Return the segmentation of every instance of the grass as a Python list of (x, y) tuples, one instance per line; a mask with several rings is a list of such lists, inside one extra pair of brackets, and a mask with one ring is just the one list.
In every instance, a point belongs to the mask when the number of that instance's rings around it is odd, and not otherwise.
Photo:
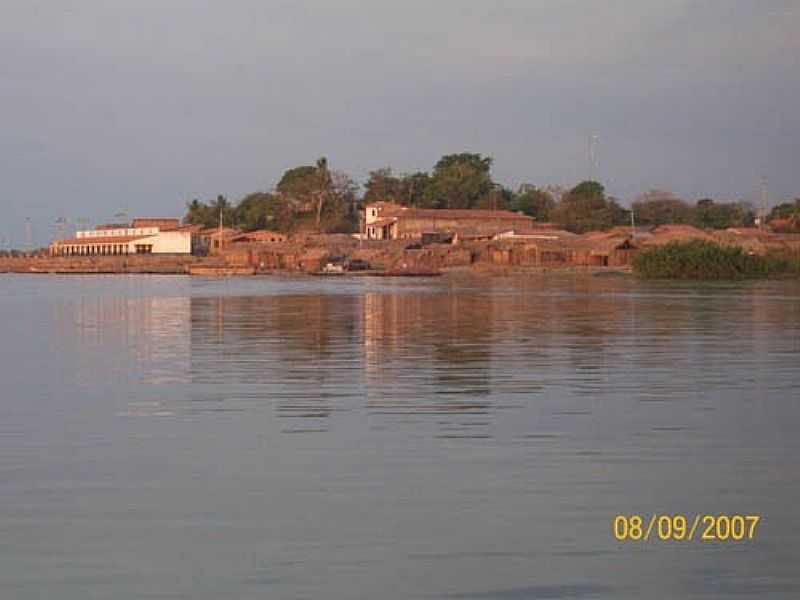
[(721, 280), (733, 280), (796, 277), (800, 276), (800, 261), (772, 255), (755, 255), (749, 254), (739, 247), (722, 246), (713, 242), (701, 240), (693, 240), (686, 242), (672, 242), (663, 246), (647, 250), (634, 257), (633, 264), (634, 273), (640, 277), (648, 279)]

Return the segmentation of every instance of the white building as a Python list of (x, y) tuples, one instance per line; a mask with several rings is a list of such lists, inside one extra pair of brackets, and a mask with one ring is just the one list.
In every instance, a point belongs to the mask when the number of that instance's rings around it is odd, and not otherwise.
[(76, 231), (75, 238), (55, 241), (50, 244), (50, 255), (55, 256), (77, 256), (155, 254), (192, 254), (196, 241), (196, 227), (182, 227), (178, 219), (136, 219), (129, 225), (102, 225), (93, 230)]

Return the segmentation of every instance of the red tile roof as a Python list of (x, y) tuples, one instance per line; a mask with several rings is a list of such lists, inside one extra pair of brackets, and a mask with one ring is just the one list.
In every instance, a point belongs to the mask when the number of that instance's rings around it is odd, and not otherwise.
[(427, 209), (400, 207), (401, 208), (390, 208), (388, 207), (379, 213), (386, 218), (390, 216), (397, 217), (401, 216), (409, 218), (444, 219), (517, 220), (521, 221), (533, 222), (533, 218), (526, 215), (504, 210), (466, 209)]
[(247, 232), (236, 235), (231, 239), (234, 241), (270, 241), (274, 240), (281, 241), (287, 239), (287, 235), (283, 233), (266, 230), (257, 230), (255, 231)]
[(174, 218), (135, 218), (132, 223), (132, 228), (136, 228), (157, 227), (161, 229), (166, 228), (177, 228), (180, 224), (180, 219)]

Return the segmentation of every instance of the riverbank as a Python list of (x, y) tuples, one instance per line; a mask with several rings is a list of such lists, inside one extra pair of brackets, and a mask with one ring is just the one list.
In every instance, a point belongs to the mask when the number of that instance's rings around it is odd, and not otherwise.
[(478, 273), (514, 272), (585, 272), (593, 270), (629, 272), (636, 257), (674, 243), (701, 242), (735, 249), (748, 256), (774, 256), (793, 261), (800, 260), (800, 235), (774, 235), (755, 230), (732, 230), (709, 232), (686, 226), (661, 226), (647, 229), (616, 228), (609, 231), (578, 235), (545, 227), (527, 235), (496, 236), (491, 239), (476, 239), (464, 236), (449, 243), (422, 243), (412, 240), (359, 241), (345, 234), (305, 235), (282, 241), (233, 243), (210, 256), (172, 255), (125, 255), (0, 257), (0, 272), (73, 274), (182, 274), (202, 276), (257, 275), (275, 272), (316, 273), (325, 271), (329, 262), (336, 271), (357, 263), (360, 270), (386, 274), (435, 273), (457, 270), (466, 270)]
[(68, 258), (39, 258), (21, 257), (10, 259), (0, 259), (0, 273), (28, 274), (87, 275), (96, 274), (100, 275), (121, 274), (182, 275), (204, 277), (216, 277), (268, 275), (275, 273), (301, 273), (339, 277), (411, 276), (422, 277), (463, 273), (492, 275), (525, 274), (593, 274), (626, 275), (631, 273), (630, 267), (590, 267), (568, 266), (554, 267), (507, 265), (479, 263), (422, 270), (402, 269), (357, 271), (331, 275), (315, 270), (291, 269), (260, 269), (254, 266), (232, 266), (211, 257), (194, 257), (178, 260), (162, 257), (157, 260), (149, 260), (144, 257)]
[(202, 257), (176, 255), (164, 256), (132, 256), (55, 257), (0, 257), (0, 273), (61, 274), (164, 274), (169, 275), (188, 274), (190, 266), (202, 262)]
[(541, 263), (537, 256), (524, 248), (507, 245), (496, 245), (490, 248), (486, 245), (457, 246), (443, 245), (428, 248), (409, 250), (388, 243), (379, 248), (357, 248), (348, 250), (341, 248), (310, 249), (240, 248), (214, 256), (202, 257), (179, 255), (157, 256), (25, 257), (0, 257), (0, 273), (37, 274), (152, 274), (206, 276), (249, 276), (283, 272), (325, 275), (324, 267), (331, 259), (340, 261), (363, 260), (370, 266), (364, 270), (340, 273), (335, 276), (433, 276), (448, 272), (468, 272), (482, 274), (501, 274), (513, 272), (542, 273), (554, 272), (629, 271), (627, 265), (603, 266), (576, 265), (565, 261)]

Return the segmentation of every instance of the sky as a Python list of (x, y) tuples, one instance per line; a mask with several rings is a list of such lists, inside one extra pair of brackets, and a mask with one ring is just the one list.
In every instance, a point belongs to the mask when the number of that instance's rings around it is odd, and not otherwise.
[(364, 183), (370, 170), (390, 166), (397, 172), (429, 170), (443, 154), (474, 151), (494, 157), (493, 178), (514, 189), (521, 183), (570, 186), (589, 176), (588, 139), (595, 135), (595, 175), (624, 205), (648, 189), (667, 189), (691, 200), (703, 197), (756, 200), (765, 175), (771, 204), (800, 195), (800, 2), (775, 0), (550, 1), (384, 0), (0, 0), (0, 180), (3, 184), (0, 247), (26, 245), (28, 222), (36, 246), (48, 243), (59, 217), (105, 222), (125, 211), (130, 216), (181, 216), (187, 200), (225, 195), (234, 201), (251, 191), (272, 189), (285, 169), (327, 156), (331, 166)]

